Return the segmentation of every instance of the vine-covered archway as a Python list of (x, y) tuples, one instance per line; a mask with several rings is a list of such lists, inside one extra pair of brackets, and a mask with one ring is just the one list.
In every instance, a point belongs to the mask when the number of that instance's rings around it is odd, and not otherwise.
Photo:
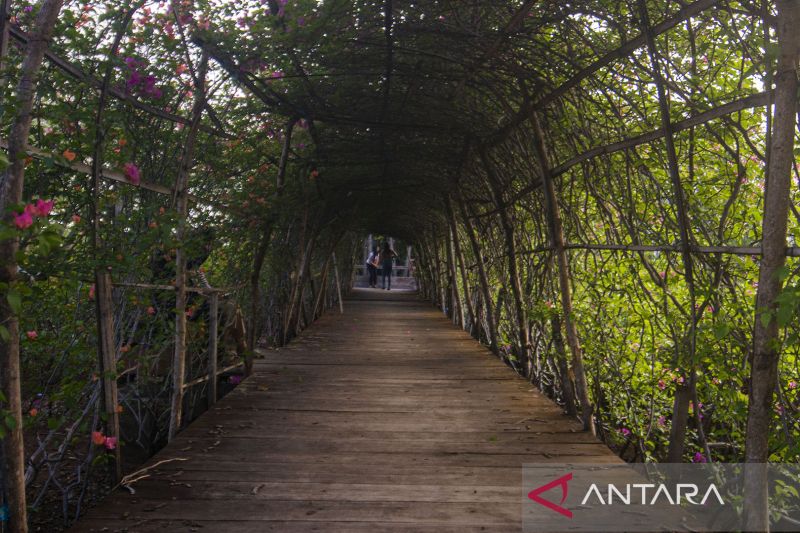
[[(13, 530), (25, 530), (26, 511), (58, 500), (64, 525), (75, 519), (87, 502), (169, 439), (190, 419), (250, 371), (253, 356), (288, 342), (328, 308), (339, 305), (362, 261), (363, 238), (370, 233), (394, 236), (413, 247), (420, 292), (630, 461), (798, 461), (797, 251), (798, 247), (797, 66), (800, 53), (800, 7), (796, 1), (642, 0), (615, 2), (293, 0), (84, 2), (2, 2), (2, 189), (0, 337), (4, 492)], [(766, 500), (756, 500), (747, 517), (756, 530), (766, 521)], [(754, 492), (764, 481), (753, 474), (746, 481)]]

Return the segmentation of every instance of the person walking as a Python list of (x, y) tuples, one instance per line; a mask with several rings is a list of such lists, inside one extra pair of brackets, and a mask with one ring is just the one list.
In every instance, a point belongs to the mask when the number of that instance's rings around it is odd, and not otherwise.
[[(382, 288), (386, 290), (391, 290), (391, 278), (393, 267), (393, 262), (397, 255), (395, 251), (390, 246), (388, 242), (384, 242), (383, 249), (380, 255), (382, 275)], [(387, 284), (387, 279), (388, 281), (388, 287)]]
[(370, 253), (366, 261), (366, 265), (368, 273), (368, 283), (370, 288), (376, 288), (377, 284), (377, 271), (379, 263), (379, 257), (378, 248), (379, 247), (375, 246)]

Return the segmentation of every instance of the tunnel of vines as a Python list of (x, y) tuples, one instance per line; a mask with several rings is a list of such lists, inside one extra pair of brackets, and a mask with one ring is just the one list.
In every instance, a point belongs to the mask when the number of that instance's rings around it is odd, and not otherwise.
[[(795, 0), (419, 0), (144, 0), (118, 1), (2, 0), (0, 181), (0, 351), (3, 514), (9, 531), (64, 529), (207, 408), (251, 373), (254, 360), (294, 339), (324, 313), (332, 313), (362, 279), (366, 242), (399, 242), (419, 293), (628, 462), (797, 462), (800, 458), (800, 328), (800, 250), (798, 88), (800, 3)], [(765, 518), (754, 510), (751, 525)]]

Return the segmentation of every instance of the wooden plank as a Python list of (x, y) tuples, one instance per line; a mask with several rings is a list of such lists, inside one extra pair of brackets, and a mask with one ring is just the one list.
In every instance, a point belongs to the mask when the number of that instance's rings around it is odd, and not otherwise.
[(344, 314), (326, 314), (283, 350), (262, 350), (263, 359), (256, 360), (253, 375), (196, 420), (151, 460), (183, 459), (161, 465), (133, 487), (137, 494), (119, 491), (91, 510), (75, 531), (121, 530), (134, 531), (192, 530), (229, 531), (520, 531), (521, 467), (524, 463), (555, 463), (614, 464), (622, 461), (553, 403), (436, 310), (407, 293), (355, 289)]

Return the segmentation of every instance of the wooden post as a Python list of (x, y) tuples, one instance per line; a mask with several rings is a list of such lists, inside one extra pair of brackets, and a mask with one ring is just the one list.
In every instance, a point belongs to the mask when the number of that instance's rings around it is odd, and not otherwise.
[(796, 0), (777, 0), (778, 14), (777, 18), (779, 51), (775, 85), (774, 129), (769, 153), (762, 226), (762, 256), (756, 302), (750, 382), (750, 395), (745, 446), (746, 462), (744, 481), (745, 531), (768, 531), (769, 516), (766, 468), (770, 453), (769, 439), (773, 425), (774, 392), (777, 387), (777, 370), (780, 357), (779, 344), (780, 332), (776, 312), (776, 299), (782, 292), (783, 280), (778, 276), (785, 263), (787, 224), (791, 194), (792, 166), (795, 162), (794, 149), (794, 138), (797, 121), (798, 61), (800, 57), (800, 3)]
[(186, 360), (186, 329), (187, 325), (186, 312), (186, 261), (184, 245), (188, 211), (188, 180), (194, 157), (194, 149), (205, 104), (205, 79), (209, 56), (204, 52), (202, 57), (196, 85), (195, 99), (192, 112), (192, 122), (185, 143), (175, 184), (175, 204), (179, 218), (176, 236), (178, 243), (175, 260), (176, 268), (176, 291), (174, 348), (173, 365), (173, 385), (168, 440), (172, 440), (180, 429), (182, 417)]
[(335, 252), (332, 252), (332, 256), (334, 272), (336, 285), (338, 302), (339, 306), (340, 313), (344, 313), (340, 280), (338, 268), (336, 260)]
[(102, 408), (105, 415), (105, 435), (117, 439), (117, 445), (114, 450), (115, 462), (113, 474), (117, 483), (122, 477), (122, 467), (119, 440), (120, 433), (119, 426), (117, 372), (115, 332), (114, 333), (113, 288), (111, 277), (107, 270), (97, 270), (95, 280), (95, 288), (96, 310), (98, 330), (98, 347), (100, 376), (103, 394)]
[(208, 349), (209, 353), (208, 370), (208, 390), (207, 402), (209, 408), (216, 404), (217, 397), (218, 340), (219, 320), (219, 294), (216, 290), (209, 294), (209, 340)]

